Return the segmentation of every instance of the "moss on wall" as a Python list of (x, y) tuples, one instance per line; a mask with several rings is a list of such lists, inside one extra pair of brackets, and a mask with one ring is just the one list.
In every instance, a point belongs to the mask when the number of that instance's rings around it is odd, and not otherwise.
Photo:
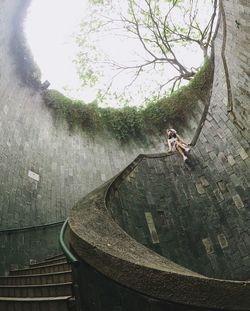
[(74, 129), (75, 127), (79, 127), (86, 131), (94, 133), (105, 128), (112, 133), (115, 138), (122, 142), (126, 142), (131, 138), (140, 138), (141, 140), (150, 133), (161, 133), (169, 123), (181, 123), (188, 117), (188, 113), (193, 109), (199, 100), (203, 100), (207, 96), (212, 85), (213, 75), (213, 58), (207, 60), (199, 71), (187, 86), (182, 87), (175, 92), (170, 96), (149, 102), (146, 107), (126, 107), (117, 109), (113, 108), (101, 108), (96, 103), (86, 104), (82, 101), (78, 100), (73, 100), (63, 95), (59, 92), (55, 90), (48, 90), (43, 92), (43, 97), (46, 104), (54, 109), (57, 115), (66, 119), (70, 129)]
[[(43, 91), (43, 97), (46, 104), (54, 109), (58, 117), (66, 119), (70, 130), (80, 128), (89, 133), (94, 134), (105, 129), (112, 133), (115, 138), (123, 143), (132, 138), (145, 141), (145, 137), (151, 134), (155, 134), (162, 133), (165, 128), (170, 124), (182, 123), (189, 117), (189, 113), (194, 109), (198, 101), (203, 99), (207, 96), (212, 85), (213, 75), (213, 57), (206, 60), (204, 64), (188, 85), (180, 88), (170, 96), (155, 100), (149, 101), (146, 107), (125, 107), (117, 109), (113, 108), (100, 108), (97, 103), (87, 104), (79, 100), (73, 100), (67, 97), (55, 90), (49, 90)], [(11, 43), (11, 51), (13, 51), (17, 70), (22, 82), (38, 89), (41, 87), (41, 73), (34, 60), (26, 41), (23, 30), (23, 23), (27, 8), (32, 0), (21, 1), (14, 19), (14, 24)]]
[[(188, 85), (180, 88), (170, 96), (155, 100), (150, 101), (145, 107), (125, 107), (117, 109), (113, 108), (100, 108), (97, 103), (87, 104), (79, 100), (73, 100), (67, 97), (55, 90), (47, 90), (43, 91), (43, 97), (46, 104), (54, 109), (58, 117), (66, 119), (70, 130), (79, 128), (92, 134), (97, 133), (105, 128), (118, 140), (124, 143), (131, 139), (139, 139), (143, 142), (148, 135), (162, 133), (165, 128), (170, 124), (183, 123), (189, 116), (189, 112), (191, 112), (199, 100), (203, 100), (207, 96), (212, 85), (213, 75), (213, 57), (206, 60), (204, 64)], [(33, 57), (27, 44), (23, 29), (23, 23), (27, 9), (31, 0), (23, 0), (20, 3), (14, 19), (13, 30), (11, 44), (11, 50), (14, 54), (17, 72), (22, 82), (37, 89), (41, 88), (41, 74), (39, 69), (35, 63)]]

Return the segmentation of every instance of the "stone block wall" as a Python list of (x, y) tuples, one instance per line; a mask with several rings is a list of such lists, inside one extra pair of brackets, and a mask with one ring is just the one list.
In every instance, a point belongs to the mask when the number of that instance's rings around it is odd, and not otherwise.
[[(123, 146), (107, 132), (99, 134), (93, 137), (79, 130), (70, 131), (66, 122), (55, 119), (53, 111), (44, 104), (40, 91), (26, 85), (20, 78), (12, 41), (13, 31), (21, 32), (21, 28), (15, 29), (18, 24), (15, 19), (17, 10), (24, 9), (28, 1), (16, 0), (1, 1), (0, 22), (1, 31), (0, 36), (0, 174), (0, 229), (19, 228), (50, 223), (65, 220), (70, 208), (81, 198), (89, 192), (116, 174), (140, 153), (145, 153), (165, 151), (164, 137), (151, 137), (148, 145), (133, 141)], [(195, 131), (204, 107), (201, 102), (185, 127), (186, 134), (191, 139)], [(3, 261), (6, 265), (8, 255), (6, 251), (9, 244), (4, 244), (2, 250), (1, 256), (7, 256)], [(18, 245), (14, 246), (14, 240), (11, 246), (17, 250), (21, 250)]]
[[(183, 164), (182, 160), (178, 155), (150, 158), (144, 158), (112, 194), (108, 204), (113, 217), (125, 231), (139, 242), (178, 264), (199, 273), (210, 277), (226, 279), (245, 280), (250, 278), (250, 258), (249, 254), (250, 244), (250, 207), (249, 202), (250, 196), (248, 160), (249, 155), (245, 160), (241, 159), (232, 166), (229, 162), (233, 159), (232, 150), (225, 153), (214, 148), (207, 154), (206, 145), (202, 151), (197, 145), (190, 156), (192, 167)], [(241, 148), (239, 152), (244, 152)], [(244, 153), (244, 157), (248, 154)]]
[[(0, 26), (3, 30), (0, 37), (1, 51), (0, 66), (1, 70), (0, 83), (0, 176), (0, 220), (1, 228), (7, 228), (39, 224), (61, 220), (65, 218), (70, 208), (84, 195), (117, 173), (140, 153), (165, 151), (164, 139), (160, 137), (152, 137), (150, 143), (144, 144), (133, 141), (123, 146), (107, 133), (100, 133), (93, 137), (79, 130), (70, 133), (66, 122), (55, 120), (52, 110), (45, 105), (40, 92), (25, 85), (20, 80), (17, 71), (16, 60), (11, 50), (11, 31), (14, 26), (13, 19), (22, 0), (11, 0), (2, 2)], [(202, 102), (195, 115), (195, 111), (189, 126), (185, 126), (191, 139), (203, 110)]]
[[(144, 305), (147, 310), (248, 310), (250, 302), (249, 291), (250, 282), (226, 280), (204, 276), (175, 263), (150, 249), (150, 245), (143, 246), (141, 239), (136, 240), (133, 232), (143, 233), (143, 217), (138, 213), (138, 197), (144, 197), (143, 188), (138, 193), (135, 189), (133, 199), (128, 209), (128, 202), (132, 200), (128, 192), (121, 201), (122, 209), (118, 210), (122, 214), (127, 212), (133, 218), (129, 220), (133, 233), (128, 235), (118, 223), (116, 215), (111, 216), (109, 202), (113, 203), (114, 199), (125, 179), (134, 179), (132, 182), (131, 191), (135, 188), (138, 175), (137, 168), (146, 166), (147, 173), (144, 177), (144, 183), (154, 183), (154, 176), (159, 177), (162, 166), (154, 162), (154, 158), (163, 160), (167, 157), (163, 155), (139, 155), (130, 165), (115, 177), (90, 193), (75, 205), (71, 211), (69, 221), (70, 243), (75, 255), (78, 257), (80, 265), (75, 273), (78, 277), (79, 291), (83, 308), (94, 310), (135, 310)], [(140, 210), (146, 210), (145, 217), (153, 244), (163, 242), (159, 238), (151, 211), (151, 207), (156, 201), (151, 193), (148, 193), (147, 202), (143, 203)], [(175, 222), (169, 231), (162, 236), (166, 239), (171, 233), (180, 232), (179, 237), (183, 240), (183, 227), (179, 225), (184, 221), (194, 224), (199, 222), (199, 219), (195, 220), (181, 217), (179, 209), (174, 218)], [(190, 237), (185, 231), (186, 239), (181, 246), (186, 247), (185, 242), (189, 242), (190, 248), (194, 251), (198, 244), (200, 230), (193, 228), (198, 237), (197, 241), (188, 241)], [(205, 237), (202, 241), (209, 255), (214, 252), (210, 240)], [(222, 249), (227, 248), (227, 242), (222, 233), (217, 235)], [(190, 201), (190, 210), (195, 212), (192, 218), (199, 217), (197, 209), (202, 208), (201, 204), (194, 207)], [(175, 163), (174, 170), (181, 171), (174, 155), (167, 156)], [(179, 199), (175, 196), (172, 204), (178, 207)], [(158, 184), (153, 186), (154, 190), (159, 188), (162, 179), (158, 178)], [(193, 261), (198, 262), (200, 253), (196, 252), (196, 258), (189, 258)], [(175, 239), (175, 248), (178, 253), (179, 240)], [(210, 185), (203, 179), (204, 187)], [(161, 208), (166, 208), (166, 204), (162, 204)], [(148, 166), (142, 162), (148, 161)], [(193, 183), (190, 179), (190, 189)], [(155, 167), (158, 172), (153, 172)], [(161, 192), (161, 197), (166, 192)], [(185, 252), (178, 254), (183, 256)]]
[(168, 310), (179, 311), (217, 311), (213, 308), (206, 308), (189, 305), (179, 304), (169, 301), (157, 299), (140, 293), (114, 282), (97, 271), (93, 273), (93, 269), (85, 263), (82, 263), (79, 273), (79, 279), (83, 280), (80, 282), (81, 296), (81, 304), (84, 309), (94, 311), (136, 311), (140, 310), (149, 311), (164, 311)]
[(250, 107), (249, 103), (250, 99), (250, 91), (249, 93), (250, 85), (250, 27), (249, 23), (250, 15), (250, 2), (246, 0), (222, 0), (222, 5), (225, 12), (225, 16), (222, 20), (224, 26), (225, 36), (224, 40), (225, 44), (224, 51), (225, 61), (228, 68), (228, 80), (230, 88), (229, 92), (231, 97), (232, 102), (230, 103), (228, 108), (232, 111), (232, 118), (235, 118), (235, 122), (240, 128), (246, 139), (250, 140), (250, 130), (249, 126), (250, 120)]
[[(16, 72), (16, 61), (11, 50), (11, 39), (15, 12), (21, 0), (1, 1), (0, 24), (1, 28), (0, 39), (1, 52), (0, 65), (0, 202), (0, 228), (5, 229), (15, 227), (21, 227), (63, 220), (68, 214), (69, 209), (84, 195), (114, 175), (136, 157), (138, 153), (147, 153), (164, 151), (163, 137), (154, 137), (151, 144), (147, 146), (139, 145), (133, 142), (125, 146), (121, 145), (106, 133), (94, 137), (90, 137), (84, 133), (78, 131), (70, 133), (66, 123), (58, 123), (54, 118), (50, 109), (44, 105), (40, 93), (23, 84)], [(217, 131), (213, 139), (208, 129), (199, 136), (202, 143), (217, 140), (217, 135), (222, 136), (222, 140), (230, 141), (230, 154), (225, 150), (221, 151), (220, 156), (223, 161), (223, 151), (229, 162), (227, 174), (231, 175), (229, 184), (238, 184), (237, 188), (233, 187), (232, 194), (241, 196), (241, 191), (246, 191), (246, 178), (239, 173), (244, 170), (241, 161), (248, 165), (248, 142), (242, 139), (238, 140), (242, 133), (247, 139), (249, 114), (247, 89), (249, 85), (249, 77), (247, 73), (248, 56), (247, 41), (248, 36), (247, 19), (249, 12), (249, 2), (241, 0), (223, 1), (226, 14), (228, 37), (225, 53), (230, 74), (233, 96), (239, 103), (234, 102), (235, 116), (242, 123), (245, 130), (239, 130), (226, 114), (227, 100), (226, 84), (221, 65), (217, 66), (216, 81), (213, 93), (215, 97), (211, 105), (212, 120), (208, 115), (207, 126)], [(191, 139), (202, 111), (202, 107), (185, 127), (184, 135)], [(207, 153), (211, 159), (219, 155), (218, 149), (214, 149)], [(236, 58), (241, 63), (235, 64), (235, 52), (236, 52), (243, 54)], [(219, 41), (223, 41), (222, 30), (218, 36)], [(235, 19), (239, 22), (240, 31), (235, 25)], [(237, 93), (242, 87), (245, 94)], [(217, 63), (221, 50), (217, 50)], [(217, 173), (218, 164), (212, 170)], [(223, 106), (216, 105), (219, 101)], [(223, 123), (219, 125), (222, 118)]]
[[(183, 164), (181, 158), (176, 156), (144, 159), (119, 187), (110, 200), (109, 204), (114, 218), (124, 230), (140, 242), (173, 261), (192, 270), (208, 276), (226, 279), (237, 279), (245, 280), (250, 278), (250, 166), (250, 145), (245, 133), (228, 111), (227, 82), (221, 54), (223, 46), (223, 23), (221, 23), (215, 45), (215, 68), (213, 90), (208, 113), (197, 142), (190, 155), (190, 167)], [(233, 5), (233, 1), (222, 1), (228, 5)], [(233, 69), (233, 63), (229, 61), (229, 68)], [(233, 13), (228, 12), (227, 16), (231, 19)]]
[[(82, 302), (87, 308), (95, 310), (137, 310), (141, 308), (148, 310), (197, 310), (189, 301), (196, 293), (202, 302), (198, 309), (215, 310), (249, 310), (249, 303), (250, 255), (250, 150), (248, 134), (249, 124), (243, 120), (244, 112), (240, 106), (231, 108), (229, 101), (227, 74), (222, 56), (224, 35), (222, 23), (215, 44), (215, 70), (212, 96), (208, 113), (197, 142), (191, 151), (189, 164), (185, 165), (178, 155), (167, 155), (144, 156), (122, 181), (118, 177), (111, 186), (106, 203), (110, 214), (102, 206), (103, 200), (94, 192), (75, 207), (71, 213), (72, 242), (80, 257), (91, 266), (84, 264), (81, 268), (81, 277), (89, 281), (81, 285)], [(180, 275), (173, 268), (167, 276), (163, 274), (163, 266), (156, 264), (156, 258), (151, 261), (149, 248), (159, 254), (183, 266), (210, 277), (204, 278), (205, 288), (199, 286), (195, 289), (195, 281), (188, 287), (193, 293), (186, 294), (180, 287), (183, 283), (185, 273), (181, 274), (182, 278), (179, 283), (174, 278)], [(232, 59), (228, 61), (229, 55), (228, 50), (233, 42), (227, 41), (227, 46), (224, 52), (227, 59), (227, 68), (231, 75), (238, 75), (238, 67), (233, 65), (233, 51), (231, 51)], [(177, 301), (174, 295), (179, 295), (186, 301), (182, 305), (167, 303), (154, 299), (162, 288), (166, 290), (163, 300)], [(238, 8), (234, 12), (235, 0), (222, 1), (225, 6), (227, 19), (233, 20)], [(246, 289), (245, 299), (232, 286), (237, 284)], [(149, 296), (140, 295), (145, 288), (151, 292)], [(153, 269), (142, 275), (145, 267), (151, 267), (153, 261)], [(213, 282), (224, 283), (226, 288), (220, 288)], [(238, 1), (248, 9), (249, 1)], [(143, 252), (137, 250), (143, 243), (146, 247)], [(153, 283), (155, 275), (158, 271), (157, 284)], [(164, 282), (160, 283), (160, 275), (164, 275)], [(166, 284), (169, 280), (171, 284), (169, 289)], [(82, 221), (80, 215), (87, 216)], [(114, 280), (106, 279), (103, 274)], [(107, 221), (111, 214), (113, 219)], [(218, 293), (219, 299), (214, 298)], [(232, 98), (236, 98), (231, 91)], [(203, 278), (198, 276), (199, 282)], [(122, 232), (121, 228), (129, 234)], [(126, 288), (119, 285), (125, 284)]]

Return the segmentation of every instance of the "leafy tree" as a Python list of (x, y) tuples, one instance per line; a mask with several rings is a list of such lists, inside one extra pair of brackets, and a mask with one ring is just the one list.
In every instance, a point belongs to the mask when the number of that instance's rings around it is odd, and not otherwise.
[[(125, 72), (128, 73), (129, 81), (125, 82), (126, 88), (134, 84), (135, 80), (140, 80), (141, 85), (143, 83), (140, 79), (143, 73), (148, 72), (152, 77), (152, 71), (162, 74), (162, 79), (158, 86), (159, 87), (158, 94), (165, 94), (170, 85), (172, 93), (184, 80), (191, 80), (199, 68), (195, 68), (191, 65), (186, 63), (182, 56), (184, 49), (198, 47), (202, 52), (204, 60), (208, 56), (211, 45), (212, 36), (215, 23), (217, 7), (217, 0), (127, 0), (126, 5), (124, 0), (119, 1), (105, 0), (89, 0), (92, 4), (90, 12), (89, 18), (82, 22), (80, 34), (76, 37), (80, 50), (76, 60), (79, 75), (84, 85), (94, 86), (103, 73), (108, 67), (110, 78), (108, 84), (102, 89), (98, 89), (99, 101), (111, 94), (111, 88), (118, 76)], [(105, 54), (97, 45), (97, 41), (111, 34), (121, 37), (125, 40), (133, 40), (137, 41), (138, 51), (140, 45), (140, 53), (136, 60), (132, 60), (122, 63)], [(201, 8), (201, 1), (211, 12), (211, 16), (204, 22), (204, 16), (198, 15)], [(165, 73), (171, 71), (171, 76)]]

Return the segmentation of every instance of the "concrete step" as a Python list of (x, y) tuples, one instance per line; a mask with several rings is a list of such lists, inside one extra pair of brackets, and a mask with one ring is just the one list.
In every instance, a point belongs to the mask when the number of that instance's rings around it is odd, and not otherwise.
[(0, 297), (0, 310), (3, 311), (67, 311), (72, 310), (70, 307), (70, 301), (71, 297), (69, 296), (61, 296), (59, 297), (53, 297), (31, 298), (14, 298)]
[(41, 266), (52, 264), (67, 262), (66, 257), (61, 257), (63, 258), (57, 258), (49, 260), (40, 261), (38, 262), (32, 263), (28, 266), (32, 268), (32, 267)]
[(72, 274), (71, 270), (67, 270), (67, 271), (56, 272), (52, 273), (36, 274), (31, 275), (11, 276), (5, 276), (7, 277), (1, 276), (0, 279), (0, 285), (23, 285), (54, 284), (71, 282), (72, 280)]
[(29, 298), (36, 297), (49, 297), (64, 296), (68, 296), (72, 295), (72, 284), (73, 283), (70, 282), (66, 283), (55, 284), (33, 285), (8, 285), (0, 286), (0, 297), (31, 297)]
[(23, 269), (14, 270), (10, 270), (9, 275), (11, 276), (24, 275), (37, 274), (50, 273), (63, 271), (67, 271), (71, 269), (70, 264), (66, 263), (68, 262), (64, 262), (62, 263), (58, 263), (45, 265), (32, 267)]
[(59, 254), (57, 255), (51, 256), (46, 258), (45, 261), (50, 261), (51, 260), (65, 258), (65, 255), (63, 254)]

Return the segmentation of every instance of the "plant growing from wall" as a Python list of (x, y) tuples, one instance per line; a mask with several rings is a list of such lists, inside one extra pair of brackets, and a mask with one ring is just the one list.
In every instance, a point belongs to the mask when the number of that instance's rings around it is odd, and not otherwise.
[[(70, 130), (78, 128), (93, 134), (101, 131), (105, 129), (112, 133), (115, 138), (121, 142), (125, 142), (132, 138), (139, 138), (141, 139), (151, 133), (161, 133), (169, 123), (173, 124), (182, 122), (188, 117), (188, 113), (191, 109), (197, 103), (198, 99), (202, 100), (207, 95), (212, 83), (213, 71), (213, 57), (206, 58), (205, 63), (195, 75), (188, 85), (180, 88), (169, 96), (158, 99), (150, 99), (145, 107), (131, 107), (127, 106), (119, 109), (111, 108), (100, 108), (96, 102), (87, 104), (79, 100), (73, 100), (63, 95), (59, 92), (55, 90), (47, 90), (42, 92), (45, 103), (54, 109), (57, 116), (66, 120)], [(26, 43), (22, 30), (22, 24), (25, 12), (31, 0), (23, 0), (16, 14), (13, 29), (11, 50), (15, 53), (17, 69), (22, 81), (36, 88), (41, 88), (40, 75), (40, 71), (33, 61), (33, 58)], [(213, 27), (209, 23), (209, 38)], [(214, 15), (217, 1), (214, 1)], [(214, 17), (212, 15), (210, 23), (213, 23)], [(137, 5), (132, 0), (132, 5)], [(151, 1), (145, 1), (150, 5)], [(209, 39), (206, 44), (207, 50)]]
[(79, 100), (73, 100), (65, 96), (56, 90), (48, 90), (43, 92), (43, 97), (45, 101), (49, 106), (53, 108), (58, 116), (67, 120), (70, 130), (72, 130), (76, 127), (80, 127), (84, 130), (91, 132), (95, 132), (102, 127), (101, 118), (97, 104), (94, 103), (90, 104), (86, 104)]
[(55, 90), (48, 90), (43, 92), (45, 103), (54, 109), (57, 115), (66, 119), (69, 125), (70, 130), (79, 127), (88, 132), (95, 133), (104, 129), (112, 133), (115, 138), (121, 142), (125, 142), (132, 138), (142, 138), (150, 133), (161, 133), (169, 123), (173, 124), (182, 122), (187, 118), (189, 113), (195, 106), (199, 100), (203, 100), (208, 94), (212, 84), (213, 76), (213, 58), (206, 59), (204, 64), (187, 86), (183, 86), (168, 97), (149, 101), (146, 107), (126, 107), (117, 109), (113, 108), (100, 108), (97, 103), (87, 104), (78, 100), (73, 100), (63, 95), (59, 92)]
[(142, 135), (143, 130), (144, 126), (143, 119), (143, 110), (135, 107), (125, 107), (120, 109), (110, 108), (104, 108), (100, 109), (101, 116), (106, 128), (111, 131), (118, 140), (125, 141), (129, 140), (129, 138), (137, 138)]

